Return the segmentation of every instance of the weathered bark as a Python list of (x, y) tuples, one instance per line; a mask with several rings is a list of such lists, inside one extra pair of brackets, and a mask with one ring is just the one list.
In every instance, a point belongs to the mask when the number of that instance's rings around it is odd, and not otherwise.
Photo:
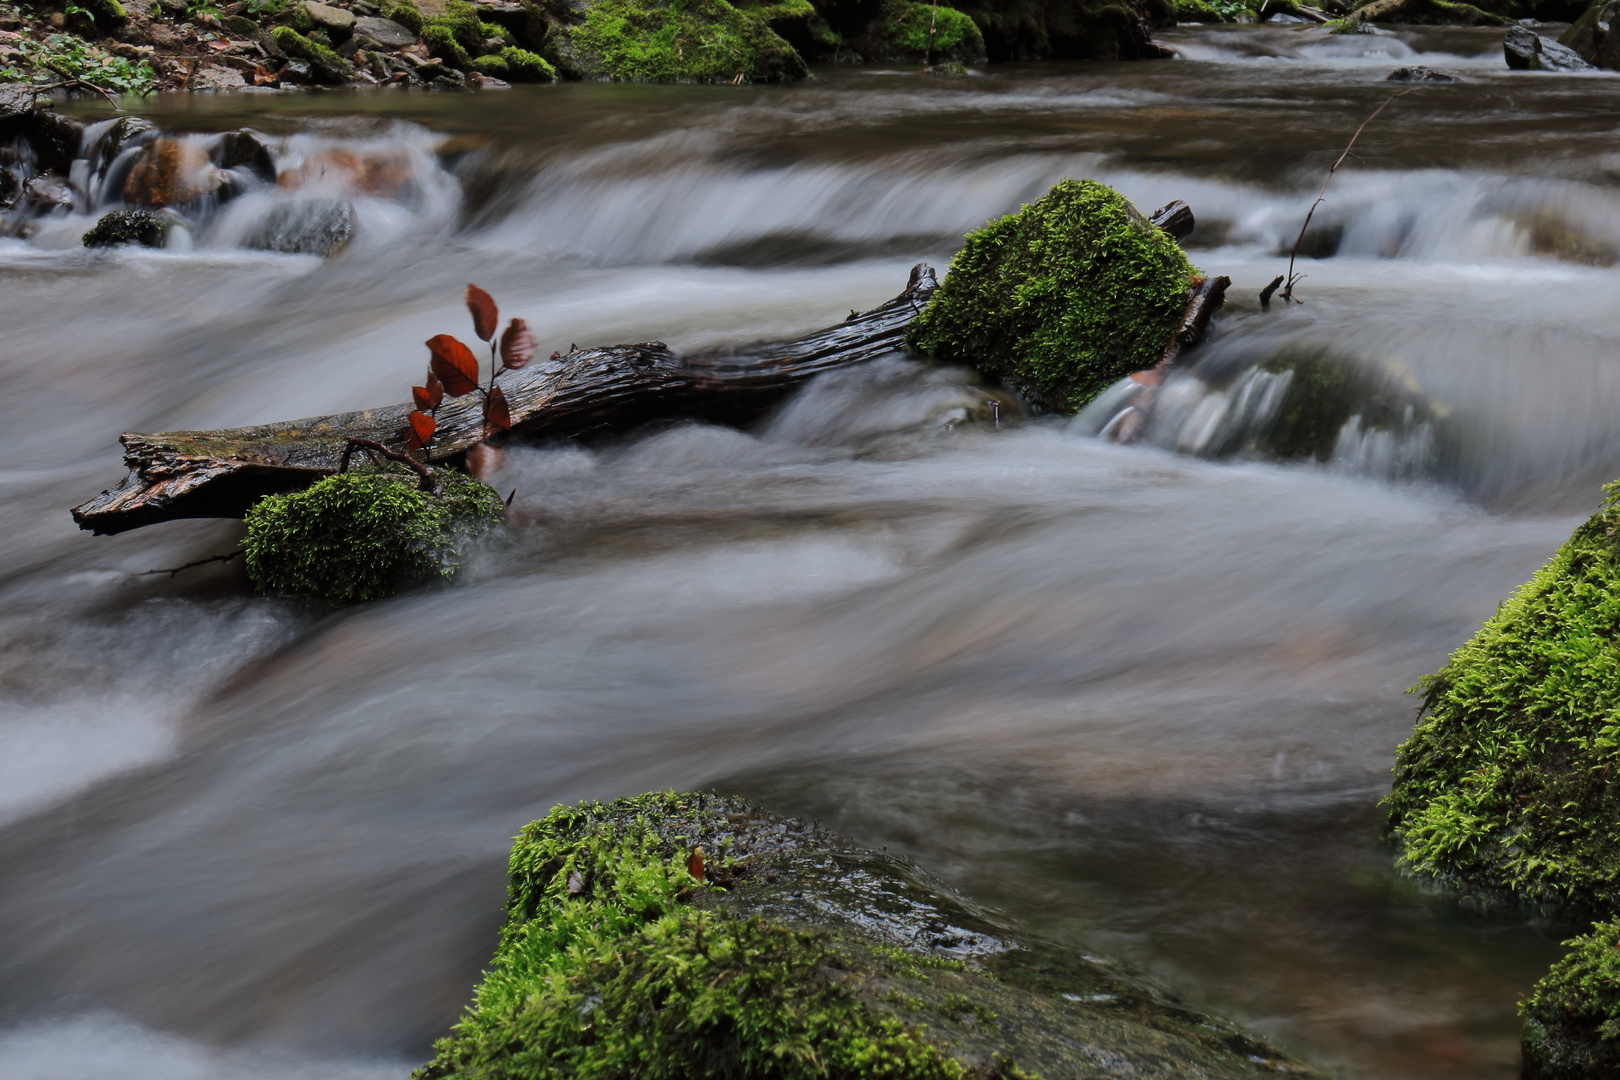
[(1168, 233), (1179, 242), (1192, 233), (1196, 224), (1194, 215), (1188, 204), (1181, 200), (1175, 200), (1154, 212), (1149, 219), (1152, 224)]
[[(579, 350), (554, 361), (539, 361), (498, 378), (510, 406), (513, 436), (528, 438), (570, 437), (594, 430), (625, 430), (659, 418), (695, 418), (736, 423), (756, 418), (800, 384), (820, 373), (866, 361), (903, 348), (904, 329), (938, 285), (933, 269), (918, 263), (904, 292), (881, 306), (799, 340), (721, 355), (681, 357), (659, 342)], [(337, 471), (350, 438), (369, 439), (395, 449), (404, 449), (411, 404), (236, 429), (120, 436), (130, 473), (122, 483), (72, 510), (79, 527), (105, 535), (178, 518), (239, 517), (263, 495), (299, 489)], [(428, 454), (429, 463), (454, 463), (483, 438), (482, 399), (477, 393), (446, 402), (438, 411), (438, 430)]]

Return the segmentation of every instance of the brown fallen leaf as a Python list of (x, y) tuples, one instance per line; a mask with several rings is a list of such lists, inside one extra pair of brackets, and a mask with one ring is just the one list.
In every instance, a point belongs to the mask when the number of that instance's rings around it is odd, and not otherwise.
[(692, 852), (687, 862), (687, 870), (694, 879), (700, 882), (706, 880), (704, 875), (705, 869), (702, 847), (695, 847)]

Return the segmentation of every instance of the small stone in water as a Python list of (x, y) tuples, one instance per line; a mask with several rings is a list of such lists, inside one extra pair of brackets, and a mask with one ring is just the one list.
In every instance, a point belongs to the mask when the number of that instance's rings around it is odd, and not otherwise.
[(1423, 66), (1397, 68), (1386, 77), (1390, 81), (1453, 83), (1461, 81), (1458, 77)]

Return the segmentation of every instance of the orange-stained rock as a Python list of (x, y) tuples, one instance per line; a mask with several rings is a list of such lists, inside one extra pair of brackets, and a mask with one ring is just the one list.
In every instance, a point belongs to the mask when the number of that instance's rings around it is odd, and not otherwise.
[(335, 149), (305, 156), (298, 167), (282, 171), (277, 178), (278, 186), (286, 190), (296, 190), (316, 182), (337, 180), (350, 191), (392, 198), (412, 179), (414, 170), (410, 157), (403, 151), (356, 152), (348, 150)]
[(193, 140), (160, 138), (146, 145), (137, 157), (125, 182), (123, 195), (126, 202), (147, 206), (170, 206), (186, 203), (217, 190), (225, 181), (224, 173), (212, 164), (206, 151)]

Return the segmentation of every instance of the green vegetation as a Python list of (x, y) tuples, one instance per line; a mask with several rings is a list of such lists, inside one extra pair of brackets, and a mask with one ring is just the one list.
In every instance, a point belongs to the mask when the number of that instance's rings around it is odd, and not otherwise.
[(22, 38), (12, 44), (25, 58), (22, 63), (0, 66), (0, 82), (34, 82), (37, 76), (64, 73), (111, 92), (145, 96), (157, 88), (157, 76), (147, 60), (133, 61), (110, 54), (72, 33), (57, 33), (47, 36), (43, 42)]
[(1175, 0), (1174, 7), (1176, 19), (1180, 22), (1194, 22), (1207, 23), (1232, 21), (1207, 0)]
[(587, 9), (583, 23), (554, 30), (551, 44), (558, 66), (580, 77), (649, 81), (746, 82), (805, 78), (809, 73), (805, 63), (789, 43), (774, 32), (758, 9), (743, 12), (723, 0), (595, 0)]
[(1284, 459), (1328, 461), (1332, 457), (1342, 430), (1353, 417), (1360, 417), (1360, 428), (1404, 432), (1418, 425), (1438, 422), (1437, 410), (1422, 395), (1417, 384), (1394, 373), (1327, 348), (1295, 345), (1284, 348), (1258, 365), (1263, 371), (1292, 374), (1266, 435), (1264, 444), (1271, 454)]
[(150, 247), (162, 247), (173, 224), (172, 219), (143, 208), (128, 208), (109, 212), (104, 215), (83, 236), (83, 246), (92, 248), (134, 244)]
[(311, 37), (307, 37), (288, 26), (278, 26), (271, 32), (275, 43), (289, 57), (301, 58), (309, 62), (316, 77), (322, 82), (337, 83), (351, 81), (357, 76), (354, 67), (334, 50)]
[(413, 33), (420, 35), (425, 24), (425, 20), (417, 5), (409, 0), (394, 0), (382, 6), (381, 15), (405, 27)]
[[(511, 32), (503, 26), (480, 21), (475, 8), (465, 0), (450, 0), (441, 12), (426, 21), (418, 32), (431, 54), (457, 69), (466, 71), (475, 69), (474, 59), (482, 55), (489, 40), (499, 41), (501, 50), (515, 48), (516, 42)], [(511, 61), (503, 57), (504, 62), (510, 67)], [(502, 55), (498, 50), (489, 55)]]
[(667, 793), (556, 809), (520, 832), (511, 857), (508, 917), (492, 966), (453, 1035), (436, 1043), (434, 1061), (414, 1074), (417, 1080), (637, 1076), (648, 1080), (705, 1077), (801, 1078), (825, 1077), (962, 1078), (970, 1072), (893, 1018), (872, 1011), (828, 972), (844, 966), (826, 951), (825, 936), (704, 909), (685, 902), (703, 885), (688, 872), (684, 831), (670, 826), (713, 797)]
[(1525, 1074), (1543, 1080), (1583, 1080), (1620, 1074), (1620, 924), (1609, 922), (1594, 927), (1590, 934), (1564, 943), (1573, 950), (1551, 968), (1521, 1007), (1525, 1020), (1523, 1043)]
[(1156, 364), (1185, 306), (1185, 293), (1195, 272), (1172, 238), (1149, 223), (1120, 194), (1094, 181), (1062, 180), (1038, 200), (969, 234), (950, 266), (945, 282), (907, 332), (910, 344), (944, 361), (972, 364), (1001, 379), (1041, 408), (1071, 413), (1119, 377)]
[(1411, 738), (1398, 749), (1395, 786), (1389, 799), (1391, 835), (1402, 843), (1402, 859), (1412, 870), (1527, 899), (1572, 902), (1604, 913), (1620, 909), (1616, 875), (1620, 868), (1620, 772), (1609, 778), (1620, 749), (1620, 578), (1615, 539), (1620, 522), (1620, 486), (1610, 485), (1605, 505), (1437, 672), (1414, 689), (1424, 693), (1422, 716)]
[(313, 595), (342, 605), (379, 598), (424, 581), (450, 579), (460, 568), (460, 549), (505, 519), (499, 494), (477, 481), (445, 468), (437, 471), (444, 490), (439, 496), (419, 490), (414, 473), (363, 469), (324, 478), (303, 491), (263, 498), (247, 511), (244, 547), (248, 574), (258, 591), (274, 594)]
[(516, 82), (547, 82), (556, 80), (556, 70), (545, 60), (535, 53), (513, 46), (504, 47), (498, 57), (507, 66), (508, 74), (504, 77)]
[(928, 49), (930, 24), (934, 26), (932, 57), (936, 60), (975, 61), (985, 57), (985, 44), (980, 31), (969, 16), (953, 8), (941, 6), (935, 11), (931, 5), (904, 0), (885, 0), (881, 10), (882, 26), (879, 37), (895, 52), (921, 61)]

